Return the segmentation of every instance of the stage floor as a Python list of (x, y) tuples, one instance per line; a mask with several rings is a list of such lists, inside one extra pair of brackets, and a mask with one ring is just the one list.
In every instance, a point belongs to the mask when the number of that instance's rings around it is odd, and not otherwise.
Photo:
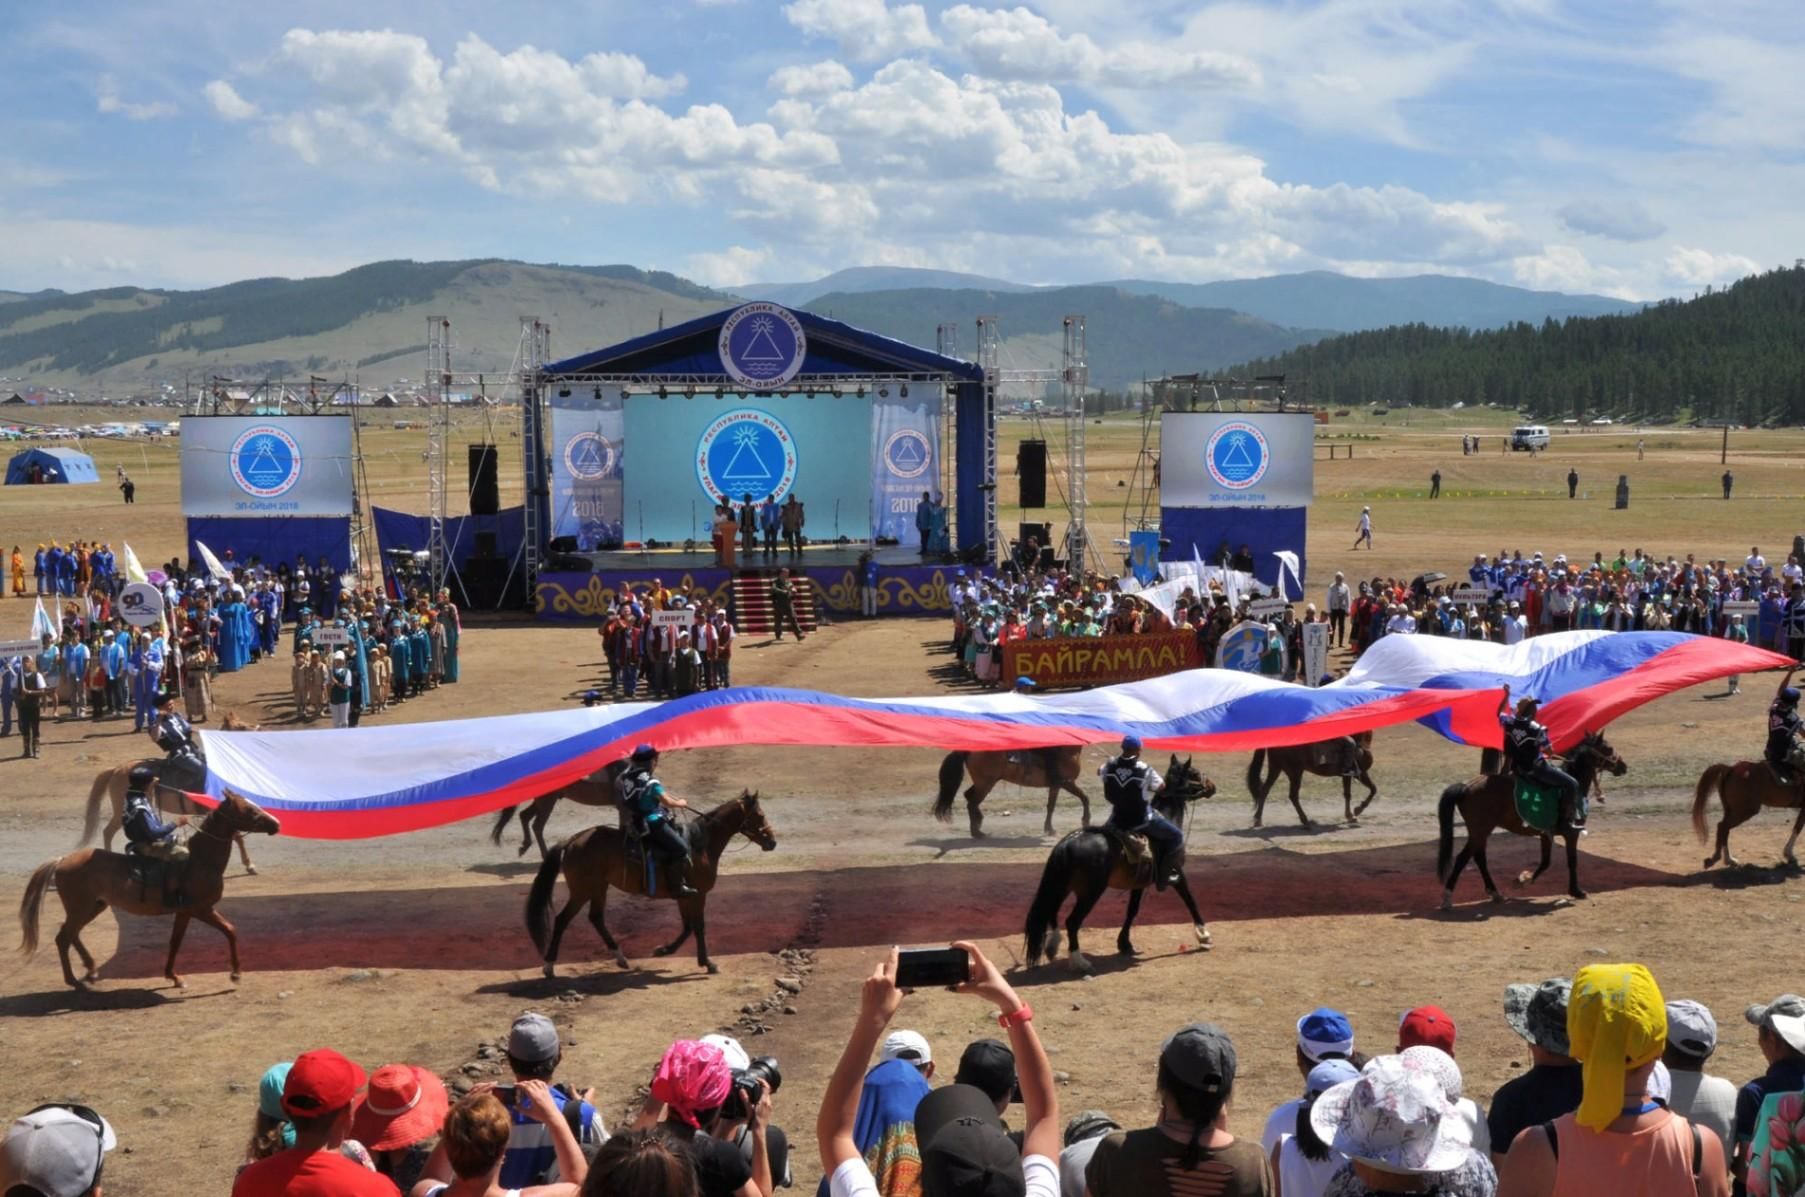
[[(566, 562), (574, 566), (574, 558), (588, 560), (591, 572), (666, 570), (691, 571), (717, 568), (712, 549), (685, 550), (673, 548), (647, 551), (637, 550), (601, 551), (556, 554), (557, 563), (546, 572), (569, 572)], [(750, 555), (736, 554), (734, 568), (738, 570), (787, 566), (804, 569), (853, 568), (869, 545), (856, 544), (821, 544), (805, 547), (799, 558), (793, 558), (780, 546), (774, 558), (767, 558), (760, 551)], [(958, 565), (952, 557), (940, 554), (925, 558), (912, 546), (877, 546), (874, 556), (880, 568), (890, 569), (928, 565)]]

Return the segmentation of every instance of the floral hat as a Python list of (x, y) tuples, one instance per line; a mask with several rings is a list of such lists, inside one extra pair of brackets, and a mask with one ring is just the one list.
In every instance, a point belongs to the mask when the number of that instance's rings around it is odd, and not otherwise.
[(1357, 1080), (1344, 1082), (1319, 1095), (1309, 1114), (1316, 1135), (1346, 1156), (1389, 1172), (1412, 1174), (1446, 1173), (1458, 1169), (1471, 1154), (1471, 1132), (1434, 1073), (1400, 1056), (1380, 1056), (1371, 1061)]

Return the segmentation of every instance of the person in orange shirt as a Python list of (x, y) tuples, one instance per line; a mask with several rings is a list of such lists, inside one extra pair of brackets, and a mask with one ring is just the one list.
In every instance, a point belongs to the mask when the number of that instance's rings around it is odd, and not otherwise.
[(11, 554), (10, 563), (13, 595), (21, 597), (25, 595), (24, 581), (25, 573), (24, 560), (20, 546), (15, 544)]

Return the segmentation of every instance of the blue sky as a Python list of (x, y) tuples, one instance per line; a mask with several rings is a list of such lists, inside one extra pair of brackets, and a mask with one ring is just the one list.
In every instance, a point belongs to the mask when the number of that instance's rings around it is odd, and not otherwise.
[(849, 265), (884, 263), (976, 271), (1044, 284), (1133, 276), (1196, 281), (1320, 268), (1374, 276), (1445, 271), (1536, 287), (1647, 298), (1692, 292), (1805, 254), (1804, 7), (1795, 1), (1297, 0), (1288, 3), (1059, 0), (1005, 6), (848, 0), (680, 0), (538, 4), (292, 2), (281, 5), (73, 2), (0, 9), (10, 65), (0, 84), (0, 287), (203, 286), (259, 275), (320, 275), (379, 258), (505, 257), (665, 268), (717, 285), (806, 278)]

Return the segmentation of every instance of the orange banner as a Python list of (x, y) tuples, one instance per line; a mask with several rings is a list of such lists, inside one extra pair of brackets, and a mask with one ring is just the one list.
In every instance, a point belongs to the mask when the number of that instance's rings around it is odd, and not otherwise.
[(1168, 632), (1149, 634), (1008, 641), (1003, 645), (1002, 678), (1009, 685), (1018, 677), (1029, 677), (1040, 687), (1076, 687), (1133, 681), (1200, 667), (1204, 664), (1193, 632)]

